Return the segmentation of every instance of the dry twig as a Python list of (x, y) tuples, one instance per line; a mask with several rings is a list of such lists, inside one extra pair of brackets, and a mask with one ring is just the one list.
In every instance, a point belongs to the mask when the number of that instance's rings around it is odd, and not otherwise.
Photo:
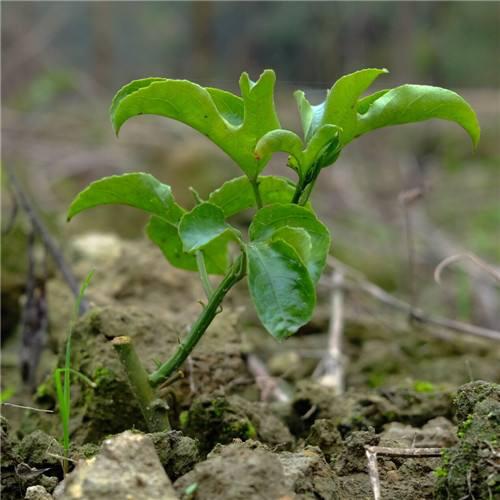
[(441, 457), (442, 448), (395, 448), (376, 446), (365, 446), (365, 450), (368, 463), (368, 469), (374, 500), (381, 500), (381, 491), (380, 480), (378, 471), (377, 456), (391, 456), (417, 458), (422, 457)]
[[(59, 247), (48, 231), (31, 202), (26, 195), (22, 187), (12, 169), (6, 163), (4, 166), (7, 172), (10, 184), (19, 204), (27, 215), (34, 229), (41, 239), (46, 249), (53, 259), (75, 297), (79, 295), (79, 286), (78, 282), (70, 268), (67, 264)], [(80, 312), (83, 313), (88, 310), (89, 305), (86, 299), (82, 299)]]
[[(368, 280), (358, 271), (330, 256), (328, 262), (331, 267), (340, 269), (350, 276), (354, 284), (355, 288), (361, 290), (370, 295), (377, 300), (393, 308), (406, 313), (414, 322), (447, 329), (454, 332), (484, 338), (491, 340), (500, 341), (500, 331), (494, 330), (449, 319), (425, 314), (421, 311), (413, 308), (410, 304), (392, 295)], [(328, 283), (327, 286), (332, 286)]]
[(441, 261), (439, 265), (435, 269), (434, 274), (434, 278), (437, 283), (441, 285), (441, 277), (443, 270), (453, 263), (463, 260), (467, 259), (471, 261), (496, 280), (500, 282), (500, 270), (497, 268), (487, 263), (475, 255), (471, 253), (462, 253), (450, 256)]
[(22, 405), (6, 402), (2, 402), (1, 405), (17, 408), (31, 410), (36, 412), (49, 413), (54, 413), (54, 411), (53, 410), (43, 409)]
[(344, 370), (342, 352), (342, 341), (344, 322), (344, 294), (343, 287), (344, 277), (342, 272), (338, 270), (334, 270), (331, 279), (331, 307), (328, 344), (328, 350), (318, 365), (314, 374), (319, 379), (319, 383), (326, 387), (332, 388), (336, 394), (342, 394), (344, 390)]
[(257, 385), (261, 391), (261, 397), (263, 401), (270, 399), (281, 402), (287, 402), (291, 399), (288, 393), (283, 389), (275, 378), (270, 376), (264, 363), (254, 354), (249, 354), (247, 357), (247, 365), (249, 370), (253, 375)]

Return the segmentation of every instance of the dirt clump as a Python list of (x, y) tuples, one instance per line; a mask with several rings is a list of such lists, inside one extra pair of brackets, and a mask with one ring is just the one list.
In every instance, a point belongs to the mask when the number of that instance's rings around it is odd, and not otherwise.
[(187, 436), (184, 436), (182, 432), (173, 430), (172, 431), (152, 433), (148, 435), (152, 441), (158, 456), (168, 476), (172, 481), (183, 475), (193, 468), (201, 459), (198, 440), (193, 439)]
[[(177, 319), (165, 313), (160, 317), (149, 311), (135, 308), (112, 305), (104, 307), (94, 307), (77, 323), (73, 333), (72, 346), (73, 355), (72, 367), (94, 382), (93, 388), (79, 378), (73, 380), (71, 439), (77, 444), (100, 441), (107, 435), (133, 428), (146, 431), (145, 424), (139, 408), (132, 395), (122, 367), (109, 340), (126, 332), (132, 339), (139, 356), (150, 372), (156, 367), (155, 360), (166, 360), (176, 350), (180, 333)], [(237, 316), (230, 311), (223, 311), (214, 322), (192, 356), (191, 363), (185, 370), (186, 378), (170, 386), (168, 397), (172, 407), (172, 421), (177, 421), (176, 408), (188, 407), (194, 395), (189, 379), (193, 379), (207, 391), (212, 391), (225, 386), (229, 392), (231, 384), (235, 389), (242, 387), (234, 382), (239, 379), (242, 385), (248, 384), (250, 379), (240, 352), (240, 344), (236, 330)], [(35, 403), (52, 409), (56, 404), (52, 377), (48, 377), (46, 381), (38, 390)], [(32, 414), (26, 423), (24, 429), (27, 433), (37, 426), (56, 435), (55, 420), (39, 414)]]
[(311, 427), (309, 434), (305, 440), (306, 444), (320, 448), (326, 460), (330, 463), (335, 463), (340, 455), (344, 452), (345, 448), (344, 442), (335, 422), (328, 419), (317, 419)]
[(296, 453), (288, 452), (274, 453), (262, 444), (251, 440), (246, 442), (237, 441), (225, 446), (217, 445), (204, 462), (199, 463), (192, 471), (178, 480), (174, 486), (182, 498), (188, 498), (186, 492), (191, 485), (196, 484), (196, 496), (198, 500), (218, 499), (245, 500), (255, 500), (265, 498), (304, 500), (314, 499), (331, 500), (339, 498), (338, 486), (333, 473), (327, 464), (319, 449), (310, 446)]
[(437, 417), (427, 422), (423, 427), (418, 428), (402, 424), (398, 422), (393, 422), (385, 426), (383, 431), (380, 436), (380, 446), (393, 447), (393, 446), (406, 447), (429, 447), (444, 448), (452, 446), (457, 443), (456, 432), (456, 427), (447, 419), (443, 417)]
[(244, 441), (251, 439), (258, 440), (276, 449), (285, 449), (290, 448), (293, 442), (293, 438), (288, 429), (279, 418), (272, 414), (267, 404), (248, 401), (236, 395), (227, 397), (219, 394), (203, 396), (194, 401), (190, 409), (181, 414), (181, 424), (184, 431), (189, 435), (199, 439), (202, 452), (206, 455), (217, 444), (230, 444), (235, 438)]
[(58, 486), (54, 494), (54, 500), (77, 500), (101, 500), (105, 498), (109, 500), (122, 500), (126, 498), (169, 500), (178, 500), (170, 482), (161, 465), (152, 442), (148, 436), (138, 433), (127, 431), (103, 442), (101, 450), (94, 458), (80, 462), (74, 470)]
[(356, 430), (367, 430), (372, 427), (377, 432), (381, 432), (385, 424), (392, 422), (399, 422), (410, 425), (421, 426), (437, 416), (451, 417), (452, 390), (431, 386), (431, 390), (421, 390), (417, 387), (403, 385), (389, 388), (381, 388), (371, 392), (350, 391), (341, 397), (333, 395), (330, 389), (325, 387), (314, 381), (305, 380), (297, 383), (297, 390), (292, 403), (292, 411), (289, 417), (289, 427), (295, 435), (302, 436), (306, 435), (316, 419), (329, 419), (335, 422), (343, 437)]
[(477, 381), (462, 386), (458, 391), (455, 401), (456, 415), (459, 426), (458, 431), (459, 440), (457, 444), (443, 453), (441, 466), (436, 472), (439, 479), (436, 489), (436, 498), (442, 499), (453, 498), (468, 498), (485, 499), (496, 498), (500, 493), (500, 460), (499, 437), (500, 415), (500, 385)]
[(62, 453), (62, 447), (55, 439), (39, 430), (25, 436), (22, 441), (18, 441), (11, 431), (9, 424), (5, 418), (1, 416), (1, 440), (2, 444), (1, 463), (1, 498), (7, 500), (22, 499), (26, 490), (29, 486), (42, 485), (48, 492), (52, 492), (59, 481), (62, 474), (60, 463), (60, 457)]

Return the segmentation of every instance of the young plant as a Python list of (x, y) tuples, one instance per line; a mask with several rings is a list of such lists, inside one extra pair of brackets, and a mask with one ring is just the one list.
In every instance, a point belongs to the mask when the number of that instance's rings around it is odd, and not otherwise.
[[(311, 318), (315, 304), (315, 288), (325, 264), (330, 247), (330, 235), (326, 226), (318, 219), (309, 201), (316, 180), (322, 169), (333, 164), (343, 149), (354, 139), (372, 130), (387, 126), (436, 118), (453, 121), (463, 127), (476, 147), (481, 133), (475, 113), (465, 100), (451, 90), (421, 85), (405, 85), (360, 97), (380, 75), (388, 72), (384, 69), (365, 69), (341, 77), (327, 93), (325, 101), (317, 105), (311, 105), (301, 90), (295, 93), (303, 130), (303, 137), (281, 127), (274, 105), (275, 73), (271, 70), (264, 71), (256, 83), (244, 72), (239, 81), (241, 97), (219, 89), (200, 86), (189, 81), (154, 78), (133, 81), (118, 92), (111, 105), (111, 120), (117, 135), (126, 120), (138, 115), (151, 114), (178, 120), (201, 132), (230, 156), (245, 174), (225, 183), (190, 210), (186, 210), (176, 203), (170, 187), (146, 173), (132, 173), (104, 178), (91, 184), (75, 198), (69, 209), (68, 220), (80, 212), (103, 204), (124, 204), (146, 211), (151, 215), (146, 232), (173, 266), (199, 273), (207, 295), (207, 302), (188, 334), (171, 358), (147, 375), (136, 355), (121, 356), (129, 381), (151, 428), (160, 424), (150, 414), (155, 402), (152, 389), (179, 369), (215, 317), (226, 294), (238, 282), (246, 277), (257, 313), (264, 326), (276, 339), (281, 340), (293, 334)], [(297, 175), (297, 182), (281, 177), (260, 175), (274, 153), (279, 151), (288, 153), (288, 165)], [(230, 217), (249, 208), (256, 209), (246, 238), (227, 221)], [(133, 347), (128, 339), (114, 345), (120, 354), (125, 344), (129, 354)], [(216, 288), (212, 290), (209, 274), (223, 276)], [(240, 251), (235, 258), (231, 258), (230, 242), (235, 242)]]
[[(71, 375), (72, 373), (79, 377), (85, 382), (94, 387), (93, 382), (82, 374), (76, 371), (71, 368), (71, 342), (74, 325), (80, 313), (81, 304), (86, 290), (93, 275), (93, 270), (87, 276), (81, 286), (77, 297), (75, 303), (66, 343), (65, 358), (65, 363), (64, 368), (59, 368), (54, 371), (54, 380), (59, 408), (59, 412), (63, 433), (63, 437), (62, 441), (64, 453), (63, 466), (63, 471), (65, 475), (68, 470), (68, 461), (70, 444), (69, 425), (71, 409)], [(61, 373), (64, 377), (61, 383)]]

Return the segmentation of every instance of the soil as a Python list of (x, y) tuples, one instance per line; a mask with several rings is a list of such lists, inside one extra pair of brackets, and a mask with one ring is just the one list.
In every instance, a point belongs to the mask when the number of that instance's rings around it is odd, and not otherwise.
[[(423, 330), (384, 309), (382, 322), (356, 308), (346, 310), (344, 349), (347, 391), (340, 396), (318, 382), (312, 373), (325, 349), (329, 298), (320, 290), (318, 311), (310, 324), (284, 343), (278, 343), (259, 328), (243, 287), (237, 287), (224, 303), (224, 307), (182, 370), (183, 376), (160, 392), (169, 405), (173, 431), (149, 434), (157, 456), (180, 499), (373, 499), (367, 468), (365, 445), (443, 448), (442, 458), (378, 457), (378, 465), (383, 499), (491, 499), (500, 494), (499, 438), (500, 434), (500, 347), (489, 341), (455, 337), (451, 340)], [(72, 464), (103, 453), (104, 439), (127, 430), (146, 432), (145, 424), (109, 340), (125, 334), (132, 337), (140, 357), (150, 370), (170, 355), (199, 311), (203, 293), (196, 276), (167, 266), (159, 252), (145, 241), (131, 242), (103, 235), (89, 235), (74, 242), (72, 260), (77, 274), (83, 278), (92, 267), (96, 270), (88, 294), (92, 307), (76, 324), (73, 335), (73, 368), (93, 380), (95, 387), (73, 377), (71, 420)], [(51, 494), (63, 478), (58, 414), (23, 410), (2, 407), (2, 499), (23, 499), (28, 487), (40, 485)], [(61, 365), (73, 299), (60, 279), (54, 277), (47, 286), (50, 321), (49, 348), (40, 367), (41, 382), (32, 398), (23, 391), (13, 397), (11, 402), (48, 410), (57, 410), (52, 373), (56, 365)], [(291, 396), (289, 401), (273, 402), (261, 401), (268, 392), (250, 371), (245, 360), (250, 352), (258, 356)], [(3, 387), (19, 384), (17, 368), (10, 360), (11, 346), (5, 345), (8, 363), (2, 362)], [(15, 346), (14, 335), (8, 339)]]

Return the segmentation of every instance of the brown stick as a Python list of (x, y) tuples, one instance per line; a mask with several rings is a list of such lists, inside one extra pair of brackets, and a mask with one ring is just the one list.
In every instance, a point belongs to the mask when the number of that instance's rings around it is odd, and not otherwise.
[(443, 448), (397, 448), (377, 446), (365, 446), (365, 449), (377, 455), (386, 456), (414, 457), (440, 457), (442, 452)]
[[(44, 245), (48, 252), (52, 257), (72, 292), (75, 297), (78, 297), (80, 287), (76, 278), (70, 268), (67, 264), (63, 255), (59, 247), (48, 231), (31, 202), (25, 193), (12, 168), (5, 164), (5, 168), (13, 191), (19, 204), (30, 220), (34, 229), (40, 237)], [(81, 301), (81, 314), (88, 310), (89, 306), (87, 301), (84, 297)]]
[(344, 280), (343, 272), (334, 269), (331, 279), (331, 303), (329, 331), (327, 352), (318, 365), (314, 375), (318, 377), (320, 384), (326, 387), (332, 388), (337, 395), (342, 394), (344, 390), (344, 369), (342, 355), (342, 341), (344, 322), (344, 292), (342, 287)]
[(395, 448), (376, 446), (365, 446), (365, 452), (367, 457), (369, 478), (372, 489), (374, 500), (381, 500), (381, 490), (377, 459), (377, 455), (387, 456), (410, 457), (418, 458), (419, 457), (440, 457), (444, 448)]
[(263, 400), (267, 400), (269, 397), (275, 401), (284, 402), (290, 401), (290, 395), (281, 387), (276, 379), (269, 374), (265, 365), (255, 354), (249, 354), (247, 357), (247, 367), (254, 377), (258, 387), (261, 391), (261, 396)]
[(471, 261), (496, 280), (500, 282), (500, 270), (497, 268), (489, 264), (475, 255), (471, 253), (463, 253), (446, 257), (435, 269), (434, 274), (434, 278), (437, 283), (441, 285), (441, 275), (443, 270), (451, 264), (458, 261), (463, 260), (469, 259)]
[(377, 458), (377, 454), (365, 448), (365, 452), (367, 457), (368, 467), (368, 471), (373, 494), (374, 500), (381, 500), (381, 491), (379, 475), (378, 471)]
[[(500, 341), (500, 331), (493, 330), (474, 325), (435, 316), (426, 315), (422, 311), (413, 309), (411, 305), (400, 299), (390, 294), (381, 288), (369, 281), (358, 271), (330, 256), (328, 262), (331, 267), (341, 269), (351, 276), (353, 282), (356, 288), (361, 290), (383, 303), (389, 306), (406, 313), (416, 322), (439, 327), (459, 333), (493, 340)], [(332, 285), (323, 283), (329, 287)]]

